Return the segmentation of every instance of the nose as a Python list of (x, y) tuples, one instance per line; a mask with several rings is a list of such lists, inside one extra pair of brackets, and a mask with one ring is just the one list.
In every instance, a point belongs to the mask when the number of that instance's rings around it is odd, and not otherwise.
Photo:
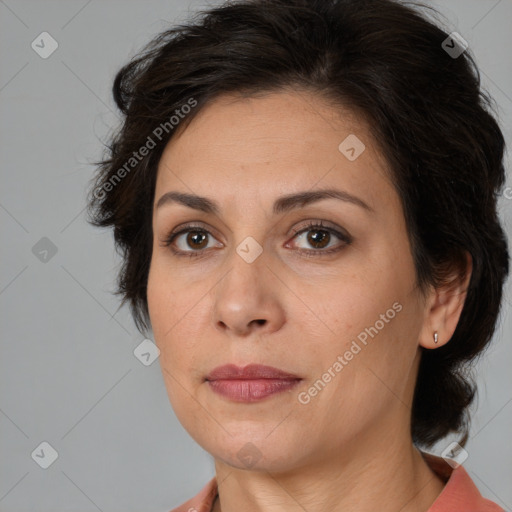
[(235, 254), (235, 261), (225, 277), (221, 281), (216, 288), (214, 298), (213, 312), (215, 327), (226, 335), (232, 335), (246, 337), (252, 334), (257, 335), (269, 334), (281, 328), (286, 319), (281, 295), (285, 287), (276, 285), (279, 281), (262, 254), (255, 261), (248, 263)]

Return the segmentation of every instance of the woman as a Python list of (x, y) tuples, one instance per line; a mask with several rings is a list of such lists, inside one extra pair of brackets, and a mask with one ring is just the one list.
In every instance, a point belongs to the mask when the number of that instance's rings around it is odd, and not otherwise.
[[(391, 0), (255, 0), (234, 2), (206, 12), (203, 17), (160, 34), (145, 51), (117, 73), (113, 91), (125, 122), (115, 135), (91, 189), (89, 208), (95, 226), (111, 226), (124, 258), (117, 290), (130, 305), (139, 330), (152, 329), (170, 402), (184, 429), (214, 457), (216, 475), (198, 494), (175, 511), (402, 511), (496, 511), (502, 508), (481, 496), (462, 465), (468, 431), (467, 411), (476, 389), (464, 369), (490, 342), (499, 313), (503, 284), (508, 272), (508, 246), (496, 212), (496, 197), (504, 183), (504, 137), (489, 108), (491, 99), (480, 89), (478, 71), (461, 36), (445, 33), (419, 11)], [(442, 458), (424, 451), (451, 433), (460, 433), (459, 443), (445, 442)]]

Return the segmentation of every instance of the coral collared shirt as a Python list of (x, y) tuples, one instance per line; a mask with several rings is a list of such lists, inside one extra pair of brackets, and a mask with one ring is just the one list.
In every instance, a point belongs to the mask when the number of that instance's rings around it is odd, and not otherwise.
[[(424, 458), (432, 470), (445, 482), (445, 486), (440, 494), (431, 506), (426, 512), (506, 512), (500, 506), (482, 496), (479, 491), (462, 465), (454, 469), (442, 458), (422, 452)], [(198, 494), (170, 512), (210, 512), (217, 494), (217, 487), (216, 476), (204, 486)]]

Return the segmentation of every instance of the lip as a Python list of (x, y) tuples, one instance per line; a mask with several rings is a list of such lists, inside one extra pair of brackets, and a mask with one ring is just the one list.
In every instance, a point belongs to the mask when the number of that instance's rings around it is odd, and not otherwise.
[(209, 373), (205, 380), (213, 391), (222, 396), (236, 402), (251, 402), (258, 401), (270, 396), (290, 389), (296, 386), (302, 379), (296, 375), (288, 373), (273, 367), (263, 365), (251, 364), (244, 367), (240, 367), (230, 364), (215, 368), (212, 372)]
[(241, 380), (264, 379), (286, 379), (291, 380), (300, 379), (299, 376), (292, 374), (270, 366), (255, 364), (249, 364), (244, 367), (240, 367), (233, 364), (229, 364), (217, 367), (207, 375), (206, 380), (209, 381), (234, 379)]

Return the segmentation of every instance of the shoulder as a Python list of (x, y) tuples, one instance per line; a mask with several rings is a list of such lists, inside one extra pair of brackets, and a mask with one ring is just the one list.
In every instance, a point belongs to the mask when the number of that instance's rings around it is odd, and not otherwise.
[(200, 490), (198, 494), (184, 503), (169, 512), (210, 512), (215, 498), (217, 495), (217, 484), (216, 477), (214, 477)]
[(446, 482), (442, 492), (430, 507), (427, 512), (450, 512), (456, 510), (462, 512), (504, 512), (504, 509), (495, 503), (483, 497), (474, 483), (468, 473), (462, 465), (457, 466), (454, 470), (443, 458), (422, 452), (424, 458), (431, 468), (440, 478)]

